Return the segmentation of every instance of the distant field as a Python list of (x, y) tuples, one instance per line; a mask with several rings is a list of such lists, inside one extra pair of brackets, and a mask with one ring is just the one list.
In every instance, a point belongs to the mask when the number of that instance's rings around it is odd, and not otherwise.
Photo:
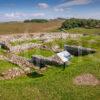
[(38, 32), (48, 32), (56, 30), (60, 27), (61, 27), (61, 25), (63, 21), (61, 20), (52, 20), (54, 21), (50, 21), (45, 23), (16, 23), (18, 22), (14, 23), (1, 23), (0, 26), (0, 34), (10, 34), (21, 33), (25, 33), (29, 32), (27, 33)]
[[(23, 33), (27, 33), (42, 32), (56, 32), (61, 31), (59, 29), (64, 21), (62, 20), (52, 20), (54, 21), (50, 21), (45, 23), (17, 23), (19, 22), (13, 23), (1, 23), (0, 26), (0, 34), (10, 34)], [(87, 29), (85, 28), (73, 28), (75, 29), (63, 30), (65, 32), (74, 33), (89, 34), (95, 34), (96, 32), (96, 34), (100, 33), (100, 29), (98, 28)]]

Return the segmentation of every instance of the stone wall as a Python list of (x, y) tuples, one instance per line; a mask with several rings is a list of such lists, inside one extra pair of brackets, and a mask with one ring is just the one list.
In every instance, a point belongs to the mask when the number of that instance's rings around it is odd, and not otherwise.
[(19, 66), (24, 72), (29, 73), (31, 72), (31, 68), (36, 69), (34, 70), (38, 70), (38, 68), (28, 61), (26, 58), (18, 56), (14, 54), (10, 54), (12, 53), (8, 54), (7, 54), (5, 58), (5, 60), (6, 60), (10, 62)]
[(1, 48), (2, 48), (6, 50), (10, 50), (11, 46), (10, 44), (4, 41), (3, 40), (0, 44)]
[(34, 39), (43, 40), (46, 42), (48, 42), (58, 38), (59, 39), (60, 38), (65, 39), (70, 37), (71, 38), (77, 38), (83, 36), (82, 34), (71, 34), (62, 32), (58, 32), (54, 33), (56, 32), (49, 33), (46, 32), (42, 33), (22, 33), (14, 35), (0, 35), (0, 41), (5, 41), (10, 42), (21, 41), (30, 40)]
[(6, 71), (0, 74), (0, 80), (5, 80), (12, 79), (16, 77), (18, 77), (26, 74), (25, 73), (22, 69), (15, 67), (17, 68), (13, 68)]
[(9, 79), (10, 79), (20, 76), (28, 74), (32, 72), (32, 68), (33, 69), (37, 72), (39, 73), (39, 67), (34, 66), (33, 64), (29, 62), (26, 58), (18, 56), (14, 54), (9, 53), (11, 54), (6, 54), (6, 56), (0, 56), (4, 58), (2, 59), (10, 62), (19, 66), (19, 68), (13, 68), (6, 71), (0, 74), (0, 80)]
[(40, 44), (32, 43), (28, 43), (26, 44), (19, 45), (15, 46), (12, 46), (10, 49), (11, 52), (15, 53), (19, 52), (33, 48), (38, 48), (42, 45)]
[(45, 67), (47, 65), (58, 65), (59, 66), (64, 64), (61, 60), (56, 54), (55, 56), (53, 56), (49, 58), (44, 57), (40, 56), (32, 56), (32, 59), (29, 61), (37, 66), (41, 67)]
[(76, 56), (85, 55), (97, 52), (94, 50), (95, 49), (80, 47), (82, 46), (74, 46), (66, 45), (64, 46), (65, 50), (66, 50), (71, 54)]

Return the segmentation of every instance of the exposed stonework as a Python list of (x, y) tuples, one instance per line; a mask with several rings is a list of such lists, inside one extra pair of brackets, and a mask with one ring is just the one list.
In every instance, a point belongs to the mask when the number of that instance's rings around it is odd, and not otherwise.
[(49, 47), (45, 45), (41, 45), (39, 48), (43, 50), (48, 50), (52, 51), (56, 53), (63, 51), (62, 49), (59, 49), (61, 48), (57, 45), (53, 46), (54, 47)]
[(72, 34), (61, 32), (52, 33), (54, 32), (50, 33), (35, 33), (37, 34), (31, 33), (26, 34), (28, 33), (24, 34), (26, 33), (22, 33), (14, 35), (9, 35), (3, 36), (5, 35), (0, 35), (0, 41), (14, 42), (17, 41), (22, 41), (35, 39), (42, 40), (45, 42), (47, 42), (51, 41), (55, 39), (59, 39), (60, 38), (65, 39), (70, 37), (71, 38), (78, 38), (82, 36), (82, 34)]
[(38, 70), (38, 67), (35, 66), (26, 59), (26, 58), (18, 56), (14, 54), (7, 54), (5, 58), (5, 60), (6, 60), (12, 63), (17, 65), (26, 73), (30, 73), (31, 72), (31, 68), (36, 69), (34, 70)]
[(29, 49), (34, 48), (38, 48), (42, 45), (40, 44), (32, 43), (29, 43), (25, 44), (15, 46), (12, 46), (10, 49), (10, 51), (15, 53), (23, 51)]
[(4, 60), (6, 57), (2, 55), (0, 55), (0, 60)]
[(76, 56), (85, 55), (97, 52), (94, 50), (95, 49), (80, 47), (82, 46), (74, 46), (66, 45), (64, 46), (65, 50), (66, 50), (71, 54)]
[(58, 53), (64, 50), (60, 49), (61, 48), (57, 45), (56, 45), (52, 47), (52, 51), (56, 53)]
[(16, 68), (10, 69), (5, 72), (1, 73), (0, 78), (0, 80), (9, 79), (10, 79), (23, 75), (28, 74), (32, 72), (32, 68), (33, 69), (38, 72), (41, 73), (39, 71), (39, 67), (37, 67), (35, 66), (26, 59), (22, 57), (18, 56), (14, 54), (13, 54), (9, 53), (11, 54), (6, 54), (6, 56), (1, 56), (2, 59), (1, 59), (0, 60), (2, 60), (3, 59), (4, 60), (6, 60), (10, 62), (19, 66), (19, 68)]
[(61, 51), (58, 46), (52, 47), (54, 48), (49, 48), (45, 46), (42, 46), (42, 44), (32, 43), (28, 43), (20, 45), (14, 46), (13, 46), (9, 43), (19, 41), (34, 40), (32, 39), (41, 40), (44, 44), (44, 42), (48, 42), (52, 41), (56, 39), (60, 39), (73, 38), (78, 38), (82, 36), (81, 34), (72, 34), (60, 32), (58, 33), (38, 33), (36, 34), (32, 33), (24, 34), (8, 35), (0, 35), (0, 41), (1, 41), (0, 43), (2, 43), (2, 47), (7, 50), (7, 54), (6, 52), (5, 54), (0, 56), (0, 60), (6, 60), (10, 62), (19, 66), (19, 68), (17, 68), (9, 69), (9, 70), (4, 72), (3, 74), (2, 72), (0, 79), (9, 79), (14, 78), (18, 76), (24, 75), (30, 73), (31, 73), (32, 70), (30, 69), (34, 69), (34, 70), (39, 72), (39, 67), (34, 66), (31, 62), (37, 63), (37, 62), (41, 64), (45, 64), (49, 65), (47, 64), (54, 65), (52, 64), (57, 65), (62, 65), (63, 63), (57, 56), (53, 56), (49, 58), (39, 57), (35, 57), (34, 55), (32, 59), (30, 63), (26, 58), (25, 58), (18, 56), (14, 54), (11, 53), (15, 53), (20, 52), (22, 51), (33, 48), (40, 48), (54, 51), (55, 52), (59, 52)]
[(94, 76), (91, 74), (84, 74), (80, 76), (77, 76), (73, 81), (74, 84), (79, 85), (91, 85), (95, 86), (96, 85), (100, 85), (100, 81)]
[[(5, 48), (12, 52), (18, 52), (29, 49), (34, 48), (36, 48), (40, 46), (42, 44), (32, 43), (28, 43), (20, 45), (14, 46), (11, 45), (10, 42), (22, 41), (33, 40), (33, 39), (40, 40), (44, 42), (48, 42), (52, 41), (56, 39), (61, 39), (74, 38), (74, 39), (78, 38), (82, 36), (81, 34), (72, 34), (61, 32), (57, 33), (41, 33), (33, 34), (35, 33), (24, 34), (26, 33), (22, 34), (10, 35), (3, 36), (5, 35), (0, 35), (0, 41), (1, 41), (3, 42), (0, 42), (4, 44), (4, 48)], [(59, 50), (58, 51), (56, 47), (56, 51), (55, 50), (55, 48), (50, 48), (53, 50), (56, 52), (58, 52)]]
[(3, 41), (0, 43), (1, 47), (2, 48), (6, 50), (10, 50), (11, 46), (10, 44), (4, 41)]
[(29, 61), (31, 62), (38, 66), (43, 67), (46, 65), (63, 65), (64, 64), (58, 56), (53, 56), (49, 58), (44, 57), (40, 56), (32, 56), (32, 59)]
[(23, 76), (21, 75), (25, 75), (25, 73), (22, 69), (18, 68), (13, 68), (11, 69), (10, 69), (0, 74), (0, 80), (5, 80), (12, 79), (16, 77)]
[(40, 33), (37, 38), (37, 39), (41, 40), (45, 42), (49, 42), (55, 40), (56, 39), (60, 39), (73, 38), (78, 38), (82, 36), (81, 34), (71, 34), (62, 32), (58, 32), (56, 33), (47, 33), (49, 34), (45, 33), (42, 33), (42, 36)]

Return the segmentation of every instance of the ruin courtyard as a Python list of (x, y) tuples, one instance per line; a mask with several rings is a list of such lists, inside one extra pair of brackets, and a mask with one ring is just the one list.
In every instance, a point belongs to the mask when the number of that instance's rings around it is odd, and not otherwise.
[[(25, 92), (30, 91), (31, 91), (32, 94), (33, 92), (36, 100), (37, 100), (39, 95), (41, 98), (41, 94), (44, 89), (44, 87), (46, 88), (50, 87), (50, 90), (54, 89), (51, 87), (59, 88), (57, 87), (63, 88), (67, 86), (67, 90), (71, 92), (76, 93), (75, 92), (74, 88), (79, 87), (77, 88), (84, 87), (86, 89), (85, 87), (89, 86), (89, 92), (93, 87), (93, 92), (97, 90), (100, 85), (99, 76), (99, 72), (98, 68), (100, 67), (100, 59), (99, 61), (100, 50), (99, 46), (98, 46), (100, 42), (99, 38), (100, 36), (98, 35), (90, 34), (92, 35), (86, 34), (76, 34), (60, 32), (53, 32), (49, 33), (48, 32), (44, 32), (40, 33), (28, 33), (12, 34), (8, 35), (8, 34), (4, 35), (0, 35), (0, 83), (2, 87), (1, 88), (5, 90), (5, 85), (8, 86), (8, 84), (11, 91), (14, 87), (14, 91), (16, 95), (16, 90), (20, 88), (22, 92), (24, 87), (25, 91), (24, 89)], [(64, 63), (60, 57), (59, 58), (59, 53), (65, 52), (65, 51), (69, 53), (66, 57), (68, 61), (66, 61), (66, 65), (64, 65)], [(1, 93), (2, 97), (5, 94)], [(47, 94), (47, 92), (45, 92), (45, 94), (42, 94), (43, 95)], [(30, 92), (27, 94), (28, 95), (30, 95)], [(43, 89), (43, 90), (40, 90), (40, 88)], [(80, 93), (78, 89), (78, 93)], [(10, 94), (9, 92), (6, 93)], [(27, 98), (26, 96), (24, 97)]]
[[(79, 46), (73, 46), (65, 44), (62, 44), (62, 48), (58, 45), (56, 44), (52, 45), (46, 45), (53, 42), (54, 41), (58, 40), (62, 40), (71, 39), (76, 40), (82, 37), (84, 37), (84, 35), (80, 34), (72, 34), (61, 32), (63, 33), (32, 33), (28, 34), (24, 33), (25, 34), (7, 35), (1, 35), (0, 38), (0, 43), (2, 51), (2, 53), (0, 55), (0, 60), (5, 60), (9, 62), (18, 66), (20, 67), (9, 69), (1, 73), (0, 79), (3, 80), (8, 79), (12, 79), (19, 76), (26, 75), (32, 73), (33, 70), (39, 73), (43, 72), (42, 71), (42, 69), (47, 69), (45, 68), (49, 65), (54, 65), (59, 66), (64, 65), (64, 63), (57, 55), (57, 53), (59, 53), (65, 50), (70, 54), (75, 56), (79, 56), (86, 55), (90, 53), (95, 53), (96, 51), (92, 49), (88, 48), (84, 48)], [(50, 55), (47, 55), (47, 57), (43, 55), (44, 53), (45, 55), (46, 51), (50, 53)], [(31, 52), (32, 48), (33, 49), (35, 50), (33, 54), (31, 53), (30, 55), (27, 53)], [(25, 52), (26, 58), (25, 56), (20, 54), (24, 52)], [(38, 50), (42, 50), (44, 51), (43, 54)], [(67, 61), (66, 64), (69, 65), (69, 61)], [(31, 56), (29, 57), (26, 56)], [(66, 57), (65, 59), (67, 59)]]

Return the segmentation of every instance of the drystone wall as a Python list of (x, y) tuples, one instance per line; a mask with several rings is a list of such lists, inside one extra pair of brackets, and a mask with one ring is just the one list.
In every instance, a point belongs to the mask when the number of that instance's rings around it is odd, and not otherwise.
[(30, 49), (34, 48), (38, 48), (42, 45), (40, 44), (32, 43), (29, 43), (20, 45), (14, 46), (13, 45), (10, 49), (11, 52), (15, 53), (19, 52)]
[(0, 80), (9, 79), (10, 79), (20, 76), (28, 74), (32, 72), (32, 68), (33, 69), (38, 72), (39, 71), (39, 67), (37, 67), (35, 66), (26, 59), (22, 57), (18, 56), (14, 54), (6, 54), (6, 56), (2, 56), (4, 60), (6, 60), (10, 62), (19, 66), (19, 68), (13, 68), (6, 71), (0, 74)]
[(0, 79), (0, 80), (4, 80), (13, 79), (13, 78), (21, 76), (26, 74), (22, 69), (15, 67), (17, 68), (13, 68), (6, 71), (2, 73), (1, 72)]
[(66, 45), (64, 46), (65, 50), (66, 50), (71, 54), (76, 56), (85, 55), (89, 54), (94, 53), (97, 51), (95, 50), (90, 48), (86, 48), (79, 46), (74, 46)]
[(0, 41), (13, 42), (18, 41), (22, 41), (35, 39), (44, 41), (45, 42), (53, 41), (55, 39), (60, 39), (58, 38), (65, 39), (70, 37), (71, 38), (78, 38), (84, 35), (80, 34), (72, 34), (61, 32), (57, 32), (55, 33), (35, 33), (37, 34), (33, 33), (23, 33), (22, 35), (22, 33), (14, 35), (9, 35), (3, 36), (5, 35), (0, 35)]
[(40, 48), (49, 49), (54, 51), (56, 52), (58, 51), (59, 53), (59, 48), (57, 46), (53, 48), (49, 48), (45, 47), (45, 48), (43, 46), (41, 47), (41, 44), (31, 43), (24, 44), (15, 46), (11, 46), (10, 43), (10, 42), (21, 41), (30, 40), (35, 39), (40, 40), (44, 42), (48, 42), (52, 41), (56, 39), (65, 39), (70, 37), (71, 38), (77, 38), (83, 36), (79, 34), (75, 35), (77, 34), (71, 34), (63, 33), (59, 32), (61, 33), (44, 33), (40, 34), (42, 33), (34, 34), (27, 34), (11, 35), (5, 35), (7, 36), (0, 35), (0, 41), (2, 41), (1, 44), (2, 42), (2, 47), (6, 49), (8, 52), (8, 53), (4, 55), (6, 56), (1, 55), (0, 57), (1, 61), (2, 59), (5, 60), (6, 60), (10, 62), (19, 66), (19, 68), (13, 68), (6, 71), (0, 74), (0, 79), (10, 79), (23, 75), (31, 73), (31, 68), (36, 70), (34, 71), (38, 71), (39, 67), (34, 66), (32, 63), (42, 65), (44, 68), (44, 65), (62, 65), (63, 63), (59, 57), (55, 56), (48, 58), (41, 57), (37, 56), (33, 56), (31, 60), (32, 61), (29, 61), (26, 59), (22, 57), (18, 56), (14, 54), (11, 53), (13, 53), (20, 52), (28, 49), (35, 48)]
[(23, 57), (18, 56), (14, 54), (10, 54), (6, 55), (5, 61), (6, 60), (10, 62), (19, 66), (24, 72), (29, 73), (31, 72), (31, 68), (35, 69), (36, 71), (37, 69), (37, 67), (36, 67), (25, 58)]
[(81, 34), (71, 34), (62, 32), (58, 33), (59, 32), (55, 33), (50, 33), (46, 34), (48, 33), (44, 33), (37, 35), (36, 39), (40, 40), (44, 42), (50, 42), (56, 39), (60, 39), (73, 38), (78, 38), (82, 36)]
[(49, 58), (44, 57), (40, 56), (32, 56), (32, 60), (31, 58), (30, 62), (38, 66), (43, 67), (47, 65), (63, 65), (63, 63), (59, 57), (57, 56), (53, 56)]

